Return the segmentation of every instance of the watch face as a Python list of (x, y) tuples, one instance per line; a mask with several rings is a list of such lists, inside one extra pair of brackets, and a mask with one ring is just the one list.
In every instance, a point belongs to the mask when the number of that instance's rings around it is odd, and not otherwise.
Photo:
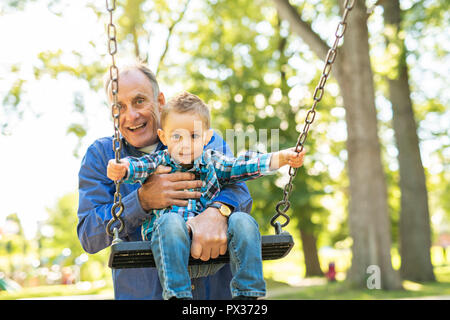
[(231, 211), (227, 206), (223, 205), (222, 205), (220, 209), (219, 209), (222, 215), (227, 216), (229, 216), (231, 212)]

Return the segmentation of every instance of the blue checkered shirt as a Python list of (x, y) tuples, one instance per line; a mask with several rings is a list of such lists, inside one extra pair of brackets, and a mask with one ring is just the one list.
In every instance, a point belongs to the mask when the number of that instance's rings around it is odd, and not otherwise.
[(165, 149), (140, 157), (127, 157), (130, 164), (127, 177), (124, 180), (125, 183), (144, 183), (147, 178), (154, 172), (159, 165), (170, 166), (173, 172), (178, 171), (195, 173), (197, 179), (203, 181), (203, 186), (198, 190), (191, 189), (188, 191), (200, 191), (202, 196), (198, 199), (189, 199), (186, 207), (173, 206), (162, 209), (153, 209), (151, 212), (151, 218), (144, 222), (142, 228), (142, 236), (144, 240), (150, 240), (154, 221), (163, 214), (170, 212), (174, 212), (181, 215), (186, 221), (203, 212), (219, 193), (223, 185), (235, 183), (256, 178), (270, 173), (270, 165), (271, 153), (265, 154), (249, 151), (242, 155), (236, 158), (227, 156), (220, 152), (210, 149), (204, 150), (201, 156), (194, 160), (193, 166), (188, 169), (175, 161)]

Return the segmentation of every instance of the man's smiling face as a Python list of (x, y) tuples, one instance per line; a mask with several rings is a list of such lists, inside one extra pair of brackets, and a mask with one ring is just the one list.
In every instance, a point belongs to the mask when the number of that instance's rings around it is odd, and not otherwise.
[[(156, 101), (154, 95), (152, 86), (150, 81), (139, 69), (130, 69), (121, 73), (119, 77), (119, 86), (118, 103), (121, 107), (120, 114), (120, 122), (119, 129), (126, 141), (135, 147), (139, 148), (151, 145), (157, 142), (157, 130), (159, 126), (159, 121), (160, 109), (165, 101)], [(112, 101), (112, 95), (109, 94), (110, 101)]]

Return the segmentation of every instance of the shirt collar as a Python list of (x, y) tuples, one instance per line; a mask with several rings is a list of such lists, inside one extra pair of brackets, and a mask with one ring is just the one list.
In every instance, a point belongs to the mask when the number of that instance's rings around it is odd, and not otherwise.
[[(194, 171), (194, 168), (200, 171), (202, 167), (206, 166), (206, 162), (204, 158), (204, 152), (206, 148), (205, 145), (203, 152), (201, 156), (194, 160), (194, 164), (193, 168), (186, 170), (173, 159), (169, 156), (168, 152), (165, 152), (166, 160), (168, 164), (173, 164), (173, 167), (179, 170), (186, 171)], [(141, 151), (137, 148), (128, 143), (122, 135), (120, 135), (124, 145), (128, 148), (129, 153), (133, 156), (141, 156), (145, 154), (145, 153)], [(163, 150), (167, 150), (167, 147), (158, 139), (158, 144), (155, 150), (155, 152)], [(207, 145), (208, 147), (215, 139), (214, 134)]]
[[(128, 151), (131, 156), (139, 157), (145, 154), (147, 154), (146, 153), (140, 150), (129, 143), (127, 142), (123, 136), (121, 136), (122, 141), (124, 146), (126, 147)], [(155, 150), (153, 151), (155, 152), (166, 149), (167, 148), (158, 138), (158, 144)]]
[(206, 166), (206, 162), (204, 158), (204, 150), (201, 156), (194, 160), (193, 166), (191, 168), (187, 169), (170, 156), (166, 148), (164, 151), (164, 156), (167, 164), (169, 165), (177, 171), (199, 172), (201, 172)]

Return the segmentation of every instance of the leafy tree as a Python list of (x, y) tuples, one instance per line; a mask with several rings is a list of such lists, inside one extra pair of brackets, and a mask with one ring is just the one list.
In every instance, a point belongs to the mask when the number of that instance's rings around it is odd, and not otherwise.
[[(379, 266), (383, 275), (382, 288), (387, 289), (397, 289), (401, 287), (400, 277), (392, 268), (390, 249), (391, 245), (390, 223), (388, 213), (386, 182), (382, 166), (380, 144), (378, 138), (374, 91), (374, 84), (369, 52), (369, 37), (367, 23), (367, 9), (364, 1), (354, 1), (354, 6), (348, 17), (345, 40), (339, 51), (333, 74), (337, 79), (344, 102), (346, 113), (349, 186), (349, 218), (350, 234), (353, 240), (352, 257), (352, 266), (347, 278), (350, 284), (360, 287), (366, 287), (367, 269), (371, 264)], [(328, 51), (328, 45), (314, 29), (312, 22), (304, 12), (304, 7), (296, 7), (286, 0), (273, 0), (281, 17), (289, 22), (292, 31), (299, 35), (320, 58), (325, 58)], [(326, 1), (327, 6), (335, 13), (338, 8), (334, 2)]]
[[(318, 82), (320, 74), (315, 67), (310, 74), (303, 72), (299, 75), (294, 63), (306, 63), (312, 52), (303, 47), (300, 51), (296, 39), (290, 36), (286, 24), (280, 21), (271, 1), (215, 1), (206, 3), (197, 11), (186, 15), (187, 31), (179, 33), (180, 47), (173, 48), (179, 55), (166, 61), (169, 66), (174, 59), (185, 61), (181, 68), (172, 68), (162, 75), (167, 83), (173, 78), (185, 84), (184, 88), (198, 95), (211, 106), (214, 128), (218, 129), (237, 153), (246, 148), (266, 151), (258, 142), (264, 142), (267, 133), (267, 151), (272, 146), (283, 148), (294, 146), (304, 122), (307, 110), (310, 106), (312, 89), (307, 86)], [(305, 258), (307, 276), (322, 275), (317, 253), (317, 241), (326, 228), (328, 213), (320, 203), (321, 196), (326, 193), (323, 187), (337, 184), (328, 175), (324, 158), (342, 161), (338, 156), (343, 147), (343, 142), (331, 146), (325, 134), (328, 123), (340, 120), (326, 112), (336, 105), (336, 91), (333, 95), (326, 93), (319, 111), (319, 130), (312, 129), (305, 147), (308, 151), (307, 161), (308, 173), (305, 168), (299, 170), (290, 199), (292, 209), (288, 211), (299, 231)], [(267, 228), (276, 206), (281, 199), (287, 173), (247, 182), (254, 200), (253, 213), (257, 215), (261, 226)], [(238, 144), (245, 137), (246, 142)]]
[[(76, 227), (78, 219), (77, 216), (78, 194), (75, 192), (64, 195), (60, 198), (54, 207), (48, 209), (49, 217), (46, 223), (53, 229), (53, 234), (41, 235), (40, 240), (41, 253), (45, 258), (49, 258), (55, 264), (67, 265), (82, 264), (78, 261), (80, 256), (85, 253), (78, 239)], [(105, 250), (102, 252), (88, 256), (88, 260), (83, 264), (81, 270), (84, 280), (97, 280), (109, 276), (110, 269), (107, 266), (109, 251)], [(95, 273), (97, 278), (91, 276), (89, 273)]]
[[(332, 39), (340, 10), (336, 0), (312, 1), (226, 0), (202, 1), (123, 0), (118, 2), (115, 18), (118, 30), (119, 51), (117, 59), (120, 64), (129, 57), (138, 57), (148, 62), (156, 72), (167, 97), (175, 90), (189, 90), (201, 96), (212, 108), (214, 126), (226, 137), (226, 129), (248, 134), (244, 145), (233, 144), (235, 153), (245, 148), (266, 149), (249, 138), (253, 133), (261, 139), (260, 129), (266, 129), (268, 152), (272, 143), (282, 148), (295, 144), (307, 110), (311, 104), (314, 86), (318, 81), (329, 42), (322, 39)], [(379, 264), (388, 286), (395, 288), (398, 281), (391, 271), (389, 251), (391, 229), (396, 240), (399, 205), (398, 170), (394, 167), (385, 170), (385, 180), (379, 161), (380, 148), (383, 153), (386, 166), (396, 160), (385, 156), (387, 148), (376, 141), (377, 129), (384, 145), (383, 131), (391, 124), (376, 122), (372, 76), (367, 44), (368, 37), (366, 8), (361, 0), (350, 14), (344, 44), (339, 50), (337, 59), (318, 110), (317, 118), (306, 143), (308, 155), (305, 167), (299, 170), (292, 192), (290, 214), (301, 235), (308, 275), (321, 274), (315, 247), (343, 239), (350, 234), (353, 239), (353, 267), (349, 278), (365, 287), (366, 265)], [(435, 96), (429, 96), (412, 72), (410, 83), (420, 140), (441, 141), (433, 154), (443, 169), (436, 174), (425, 172), (430, 193), (430, 211), (443, 212), (448, 220), (449, 196), (447, 126), (426, 127), (425, 123), (438, 123), (445, 113), (446, 79), (442, 74), (436, 74), (442, 80)], [(71, 52), (45, 51), (40, 54), (33, 73), (36, 82), (46, 75), (56, 79), (63, 73), (89, 85), (92, 91), (102, 95), (102, 79), (110, 60), (104, 54), (87, 62), (81, 49)], [(423, 39), (423, 43), (430, 43), (431, 36), (427, 27), (448, 27), (448, 0), (419, 1), (413, 0), (403, 13), (402, 28), (414, 39)], [(254, 200), (254, 211), (262, 228), (269, 228), (268, 222), (281, 195), (287, 176), (283, 173), (248, 183)], [(0, 125), (4, 135), (15, 119), (30, 111), (24, 101), (27, 89), (34, 82), (21, 79), (19, 64), (4, 68), (15, 77), (4, 89)], [(329, 213), (321, 203), (332, 194), (342, 196), (341, 205), (349, 207), (348, 224), (345, 215), (339, 228), (331, 232), (326, 229)], [(84, 95), (75, 88), (73, 92), (73, 110), (81, 116), (68, 127), (68, 133), (76, 135), (81, 141), (89, 129), (85, 120), (86, 107)], [(396, 65), (386, 51), (379, 57), (370, 56), (379, 63), (374, 64), (375, 80), (382, 89), (380, 95), (387, 96), (388, 89), (379, 76), (381, 66), (394, 70)], [(24, 8), (37, 0), (7, 0), (0, 5), (0, 15)], [(427, 51), (442, 62), (448, 55), (444, 41), (435, 41)], [(39, 0), (41, 4), (59, 16), (66, 15), (60, 0)], [(104, 2), (86, 0), (86, 5), (102, 20), (106, 15)], [(411, 65), (422, 57), (424, 52), (408, 46), (407, 62)], [(347, 127), (347, 137), (338, 137), (332, 134), (335, 127)], [(87, 50), (98, 52), (106, 43), (92, 43)], [(334, 164), (345, 169), (338, 174), (331, 174)], [(63, 56), (70, 56), (76, 63), (69, 65), (64, 62)], [(388, 206), (392, 216), (387, 217)]]
[(406, 60), (407, 55), (402, 24), (402, 13), (399, 0), (382, 2), (384, 10), (386, 46), (386, 57), (393, 65), (386, 76), (389, 89), (389, 95), (393, 111), (393, 123), (398, 151), (401, 198), (400, 229), (400, 251), (402, 260), (401, 271), (404, 278), (416, 281), (431, 281), (435, 279), (431, 262), (431, 239), (430, 216), (428, 206), (428, 195), (426, 186), (425, 175), (420, 155), (419, 144), (410, 91), (408, 68)]
[(74, 259), (84, 252), (80, 244), (76, 233), (77, 217), (76, 212), (78, 195), (75, 193), (71, 193), (60, 198), (57, 202), (55, 207), (48, 209), (49, 217), (47, 224), (53, 229), (53, 235), (44, 236), (41, 244), (44, 254), (50, 257), (55, 258), (59, 256), (66, 248), (70, 249), (71, 255), (64, 264), (74, 264)]

